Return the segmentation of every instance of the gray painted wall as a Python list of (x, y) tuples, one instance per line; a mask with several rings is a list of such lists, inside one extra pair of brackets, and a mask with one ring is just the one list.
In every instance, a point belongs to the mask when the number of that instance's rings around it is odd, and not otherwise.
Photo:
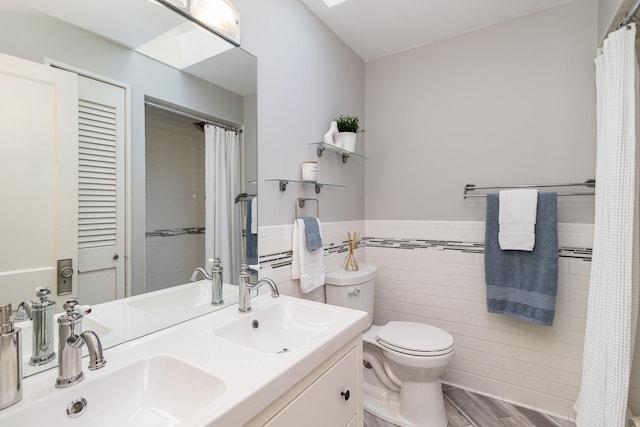
[[(595, 0), (578, 1), (366, 63), (366, 112), (367, 130), (366, 155), (372, 158), (366, 164), (365, 218), (379, 220), (484, 220), (485, 199), (462, 199), (464, 184), (471, 183), (478, 185), (581, 182), (595, 175), (595, 93), (593, 60), (596, 53), (597, 31), (597, 4)], [(559, 204), (559, 220), (563, 222), (593, 222), (593, 197), (562, 198)]]
[[(322, 141), (323, 134), (328, 130), (330, 121), (341, 114), (364, 116), (364, 62), (325, 26), (298, 0), (234, 0), (242, 19), (242, 47), (258, 57), (258, 89), (259, 203), (259, 222), (260, 226), (291, 224), (294, 218), (294, 207), (298, 197), (317, 197), (320, 202), (320, 217), (322, 221), (356, 220), (364, 218), (364, 160), (351, 159), (344, 165), (339, 156), (327, 152), (320, 160), (309, 143)], [(270, 178), (300, 179), (300, 165), (303, 160), (319, 160), (319, 181), (348, 185), (347, 188), (323, 188), (319, 195), (315, 194), (311, 185), (290, 184), (285, 193), (279, 192), (277, 184), (263, 181)], [(361, 134), (357, 151), (363, 150), (364, 138)], [(315, 214), (314, 205), (309, 203), (310, 209), (304, 213)]]

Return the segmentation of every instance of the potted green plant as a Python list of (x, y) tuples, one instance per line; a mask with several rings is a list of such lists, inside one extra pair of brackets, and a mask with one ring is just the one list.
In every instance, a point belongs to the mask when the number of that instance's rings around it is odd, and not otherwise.
[(358, 133), (366, 131), (359, 128), (359, 120), (358, 116), (341, 115), (338, 119), (336, 119), (338, 129), (342, 148), (351, 152), (355, 151), (355, 146)]

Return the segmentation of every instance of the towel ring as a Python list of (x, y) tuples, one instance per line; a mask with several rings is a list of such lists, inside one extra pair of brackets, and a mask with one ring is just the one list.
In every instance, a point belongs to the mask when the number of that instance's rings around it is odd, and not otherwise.
[(319, 218), (319, 200), (314, 198), (297, 198), (297, 203), (295, 207), (295, 219), (299, 218), (298, 210), (298, 206), (300, 208), (304, 208), (305, 206), (306, 201), (312, 201), (316, 202), (316, 217)]

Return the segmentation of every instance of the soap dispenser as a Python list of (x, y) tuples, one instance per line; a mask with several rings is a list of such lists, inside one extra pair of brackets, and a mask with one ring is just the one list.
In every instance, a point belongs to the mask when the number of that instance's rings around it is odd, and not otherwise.
[(10, 321), (10, 317), (12, 310), (10, 302), (9, 304), (0, 305), (0, 410), (8, 407), (18, 402), (22, 399), (23, 390), (22, 385), (22, 366), (21, 343), (21, 328), (14, 328), (14, 324)]
[(221, 262), (219, 258), (215, 258), (213, 261), (213, 264), (211, 272), (212, 280), (212, 305), (218, 305), (223, 304), (223, 268)]
[(23, 301), (18, 308), (17, 321), (23, 309), (30, 320), (32, 320), (33, 329), (32, 338), (32, 355), (29, 363), (35, 366), (42, 365), (50, 362), (55, 358), (54, 343), (54, 322), (55, 302), (48, 299), (52, 291), (47, 287), (37, 287), (35, 291), (39, 301), (35, 302), (31, 301)]

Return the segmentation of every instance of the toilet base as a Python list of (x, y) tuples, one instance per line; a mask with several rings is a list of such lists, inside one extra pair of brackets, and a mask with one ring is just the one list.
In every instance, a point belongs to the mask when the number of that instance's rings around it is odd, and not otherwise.
[(424, 419), (424, 422), (417, 423), (409, 421), (400, 414), (400, 397), (398, 392), (388, 390), (374, 379), (366, 377), (371, 373), (365, 371), (365, 383), (363, 397), (363, 402), (364, 410), (378, 418), (397, 426), (406, 427), (447, 427), (447, 422), (442, 394), (430, 396), (427, 400), (431, 400), (428, 405), (430, 409), (429, 413), (417, 419)]
[(380, 400), (364, 395), (363, 402), (364, 410), (378, 418), (394, 425), (405, 427), (418, 427), (409, 423), (398, 414), (399, 406), (397, 402)]

